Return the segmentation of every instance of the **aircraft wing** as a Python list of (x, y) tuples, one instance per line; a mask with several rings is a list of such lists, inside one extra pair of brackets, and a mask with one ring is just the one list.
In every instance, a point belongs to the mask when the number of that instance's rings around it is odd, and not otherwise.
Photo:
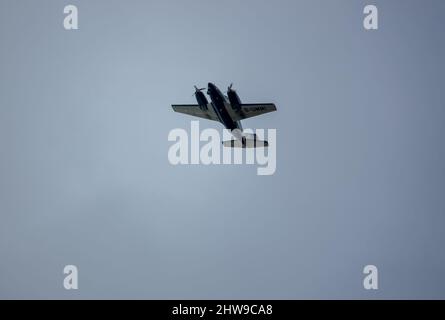
[(271, 103), (265, 103), (263, 104), (242, 104), (240, 109), (238, 110), (231, 110), (234, 114), (235, 120), (242, 120), (248, 118), (275, 111), (277, 110), (275, 104)]
[(208, 106), (207, 110), (201, 110), (201, 109), (198, 104), (189, 104), (187, 105), (172, 105), (173, 110), (180, 113), (187, 114), (193, 116), (211, 120), (218, 121), (220, 121), (219, 120), (213, 109), (210, 105)]

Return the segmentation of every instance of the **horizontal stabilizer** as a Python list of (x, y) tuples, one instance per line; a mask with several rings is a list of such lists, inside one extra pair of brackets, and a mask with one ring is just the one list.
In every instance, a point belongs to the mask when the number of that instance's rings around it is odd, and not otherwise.
[(237, 140), (233, 140), (225, 141), (222, 143), (224, 147), (239, 148), (253, 148), (268, 147), (268, 142), (266, 141), (255, 139), (243, 139), (243, 141)]

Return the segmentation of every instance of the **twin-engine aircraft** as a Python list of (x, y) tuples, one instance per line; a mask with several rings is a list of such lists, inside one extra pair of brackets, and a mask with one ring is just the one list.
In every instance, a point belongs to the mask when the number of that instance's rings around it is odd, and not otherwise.
[(232, 83), (228, 88), (226, 97), (213, 83), (208, 83), (207, 93), (212, 101), (209, 103), (203, 92), (204, 88), (197, 88), (195, 85), (195, 96), (198, 104), (179, 105), (177, 104), (172, 105), (173, 111), (207, 119), (217, 121), (223, 124), (226, 129), (230, 130), (236, 140), (224, 141), (223, 145), (227, 147), (253, 148), (258, 147), (268, 147), (268, 142), (257, 139), (256, 135), (243, 133), (243, 129), (240, 121), (244, 119), (275, 111), (277, 107), (272, 103), (248, 104), (243, 104), (240, 99), (235, 90), (232, 89)]

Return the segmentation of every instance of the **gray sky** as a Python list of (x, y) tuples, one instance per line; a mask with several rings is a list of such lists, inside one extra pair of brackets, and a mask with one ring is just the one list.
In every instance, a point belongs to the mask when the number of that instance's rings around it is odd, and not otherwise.
[[(0, 1), (0, 274), (0, 298), (434, 298), (445, 298), (444, 268), (445, 178), (445, 92), (443, 77), (445, 71), (444, 0), (371, 1), (379, 7), (379, 31), (364, 31), (362, 24), (365, 1), (252, 1), (48, 1)], [(275, 102), (279, 111), (244, 121), (244, 127), (277, 129), (277, 172), (272, 176), (257, 176), (254, 166), (171, 166), (168, 161), (168, 132), (174, 128), (189, 128), (191, 118), (172, 112), (171, 103), (193, 103), (193, 85), (205, 86), (210, 80), (223, 89), (232, 81), (244, 102)], [(63, 30), (63, 6), (72, 3), (79, 7), (79, 31)], [(63, 266), (74, 263), (79, 269), (79, 291), (68, 291), (63, 288)], [(379, 267), (379, 291), (363, 290), (363, 269), (368, 263)], [(223, 128), (216, 123), (201, 121), (201, 127)]]

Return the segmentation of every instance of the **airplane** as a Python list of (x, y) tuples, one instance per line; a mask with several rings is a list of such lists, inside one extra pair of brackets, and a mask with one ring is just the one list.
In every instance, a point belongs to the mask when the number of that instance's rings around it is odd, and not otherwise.
[(203, 92), (204, 88), (199, 88), (195, 85), (195, 96), (198, 104), (173, 104), (172, 107), (175, 112), (186, 114), (206, 119), (220, 122), (229, 130), (236, 140), (224, 141), (223, 145), (227, 147), (253, 148), (260, 147), (268, 147), (268, 142), (257, 139), (256, 134), (249, 134), (243, 133), (243, 129), (241, 124), (241, 120), (267, 113), (272, 112), (277, 110), (275, 104), (269, 103), (243, 104), (235, 90), (232, 89), (232, 83), (228, 88), (226, 97), (213, 83), (208, 83), (207, 93), (211, 100), (210, 104)]

